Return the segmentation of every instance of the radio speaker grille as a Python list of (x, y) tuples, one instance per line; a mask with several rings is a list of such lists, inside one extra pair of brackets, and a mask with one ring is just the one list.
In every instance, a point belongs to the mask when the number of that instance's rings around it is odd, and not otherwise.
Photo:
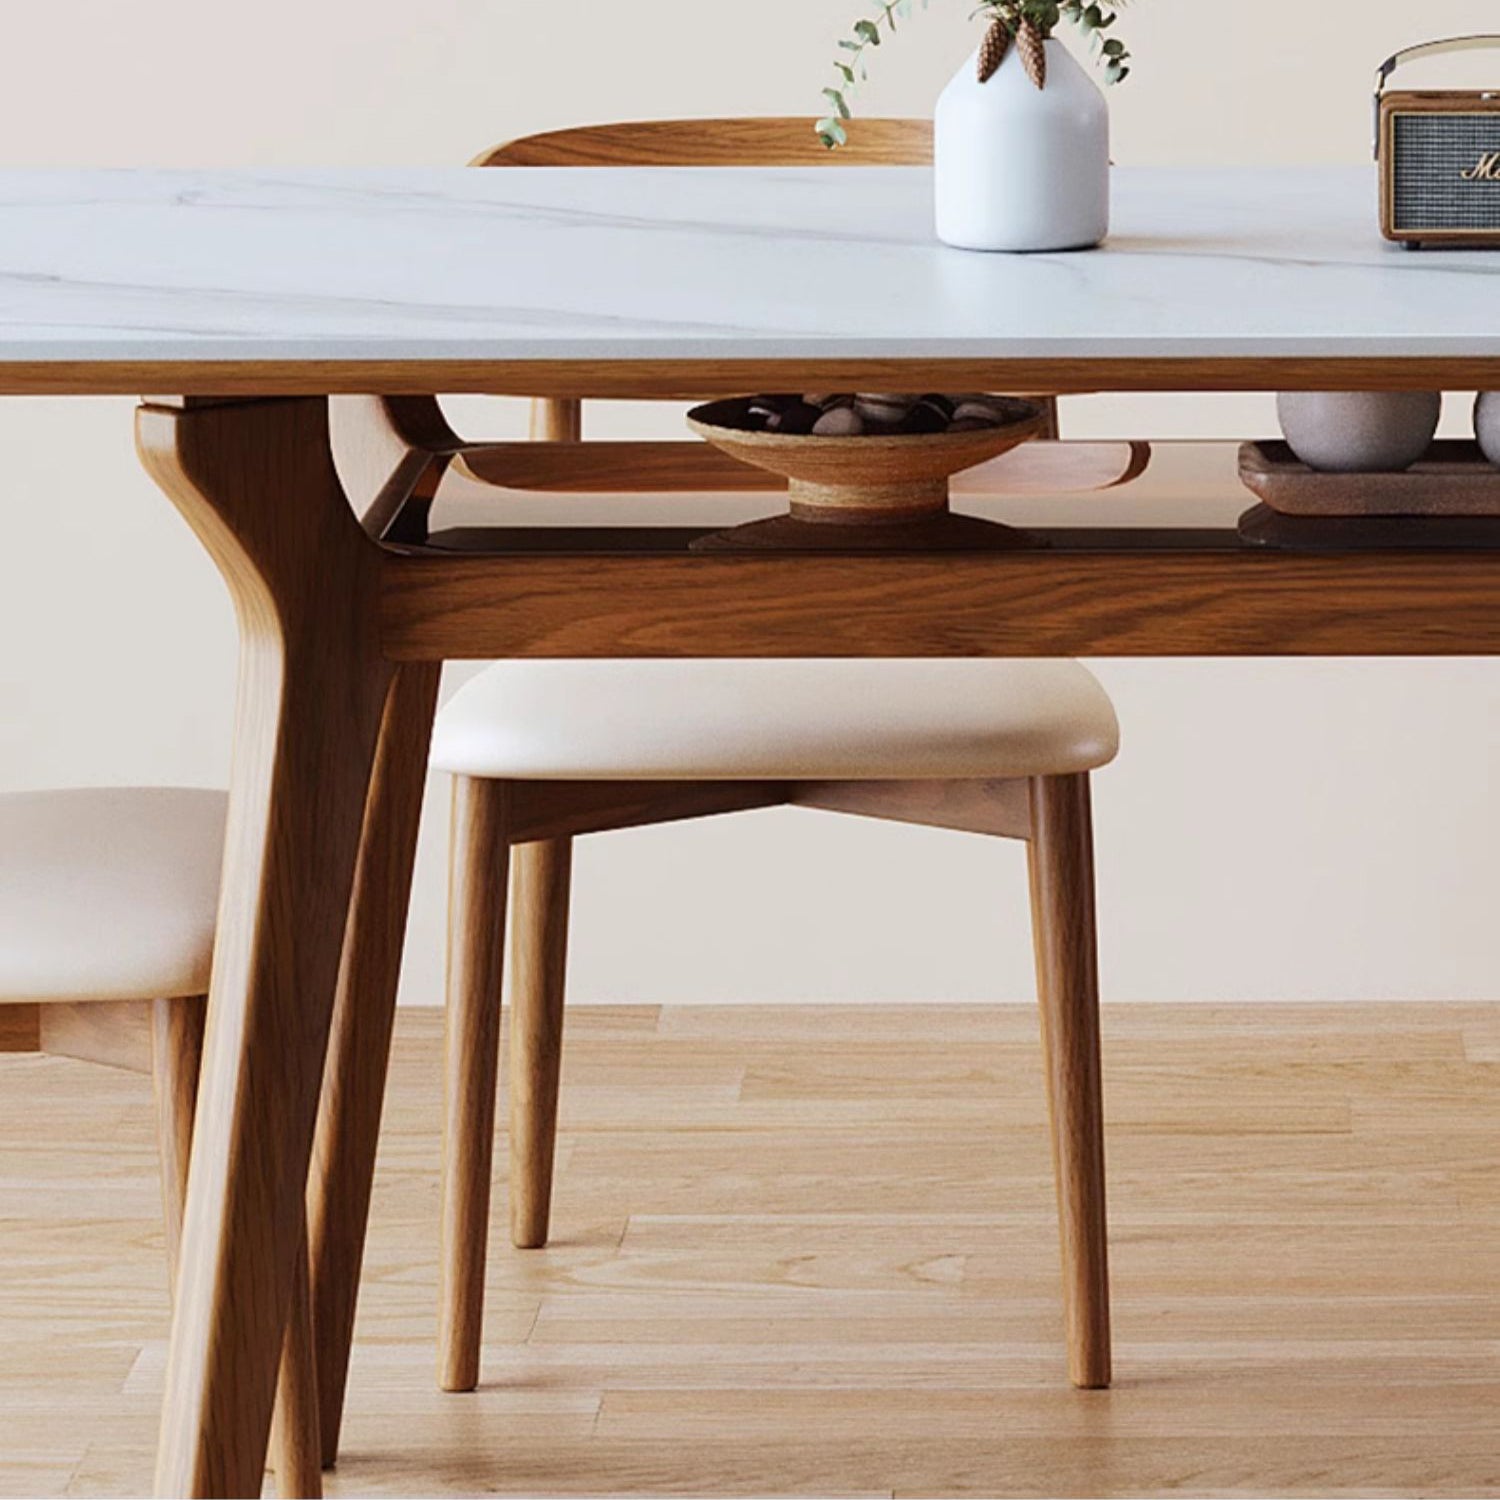
[(1500, 181), (1465, 180), (1463, 174), (1474, 169), (1484, 156), (1500, 152), (1500, 113), (1413, 113), (1394, 116), (1394, 184), (1393, 224), (1396, 231), (1447, 230), (1500, 231)]

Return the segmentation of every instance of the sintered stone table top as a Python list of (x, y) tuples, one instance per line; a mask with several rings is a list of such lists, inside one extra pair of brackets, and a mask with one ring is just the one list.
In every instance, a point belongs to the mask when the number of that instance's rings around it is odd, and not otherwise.
[(490, 388), (484, 372), (536, 363), (688, 362), (706, 369), (734, 361), (1426, 359), (1500, 360), (1500, 253), (1401, 251), (1378, 237), (1374, 175), (1368, 169), (1116, 170), (1113, 237), (1102, 251), (1031, 256), (984, 255), (948, 249), (934, 240), (926, 169), (301, 170), (0, 172), (0, 390), (102, 391), (150, 378), (158, 389), (203, 389), (228, 372), (273, 388), (360, 388), (388, 390), (442, 388), (441, 377), (466, 376), (468, 389)]

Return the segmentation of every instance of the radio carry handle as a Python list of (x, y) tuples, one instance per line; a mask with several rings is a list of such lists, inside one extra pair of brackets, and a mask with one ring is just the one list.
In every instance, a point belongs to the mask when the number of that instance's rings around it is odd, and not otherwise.
[(1423, 57), (1454, 54), (1469, 51), (1500, 49), (1500, 34), (1480, 34), (1432, 41), (1411, 46), (1398, 52), (1386, 60), (1377, 71), (1374, 95), (1374, 156), (1377, 161), (1380, 156), (1380, 110), (1386, 87), (1391, 76), (1402, 66)]

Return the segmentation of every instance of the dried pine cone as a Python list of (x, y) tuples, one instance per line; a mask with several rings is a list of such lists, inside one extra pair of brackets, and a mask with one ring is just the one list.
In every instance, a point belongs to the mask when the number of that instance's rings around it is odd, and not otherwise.
[(1008, 53), (1012, 39), (1011, 31), (1005, 22), (997, 18), (987, 31), (979, 52), (978, 78), (981, 83), (987, 82), (997, 71)]
[(1017, 36), (1017, 43), (1023, 64), (1030, 79), (1038, 89), (1045, 89), (1047, 67), (1044, 37), (1031, 18), (1022, 21)]

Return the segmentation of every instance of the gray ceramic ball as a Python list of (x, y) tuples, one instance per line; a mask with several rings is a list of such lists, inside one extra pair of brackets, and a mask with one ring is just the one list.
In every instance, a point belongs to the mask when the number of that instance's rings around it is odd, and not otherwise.
[(1475, 431), (1482, 451), (1491, 464), (1500, 467), (1500, 391), (1481, 393), (1476, 403), (1474, 418)]
[(1284, 436), (1299, 459), (1313, 469), (1331, 472), (1391, 472), (1405, 470), (1425, 455), (1436, 434), (1442, 408), (1442, 393), (1368, 392), (1283, 392), (1278, 398), (1278, 414)]

